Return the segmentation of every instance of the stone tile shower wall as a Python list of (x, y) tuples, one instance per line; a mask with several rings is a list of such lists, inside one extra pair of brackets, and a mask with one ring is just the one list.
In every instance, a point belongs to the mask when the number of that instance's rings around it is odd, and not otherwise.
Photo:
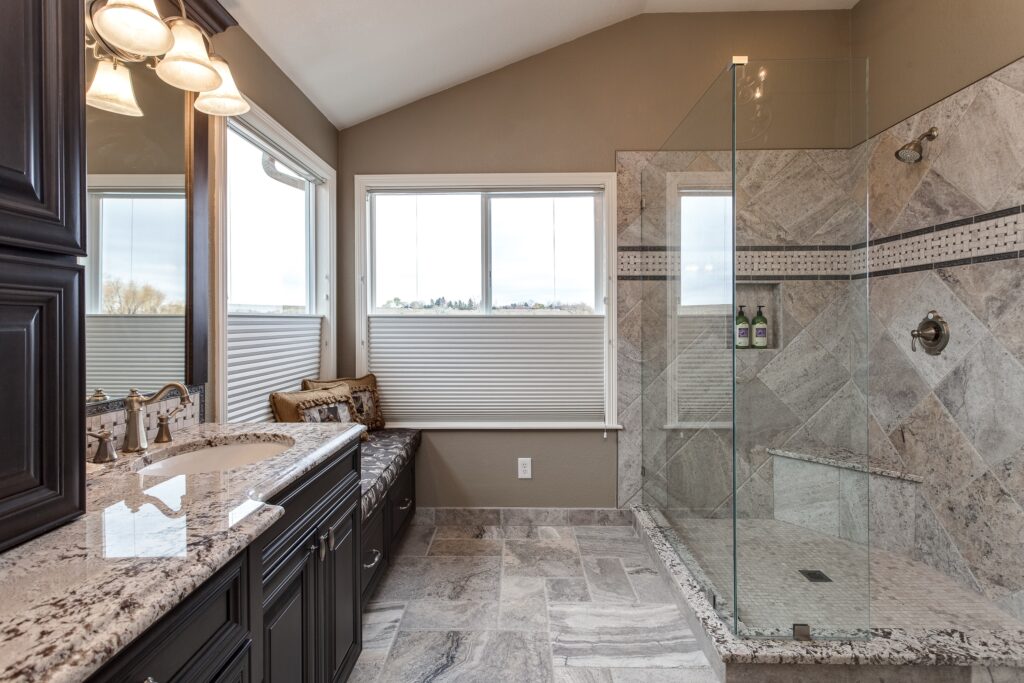
[[(1019, 616), (1024, 616), (1024, 399), (1024, 223), (1024, 59), (955, 94), (851, 150), (780, 150), (737, 154), (737, 280), (779, 281), (778, 349), (738, 357), (738, 413), (756, 418), (745, 431), (757, 439), (739, 446), (740, 512), (752, 516), (774, 514), (772, 460), (764, 455), (766, 446), (811, 447), (822, 441), (847, 445), (855, 455), (864, 448), (848, 424), (866, 421), (871, 464), (922, 481), (912, 486), (872, 486), (872, 542), (925, 562)], [(665, 369), (666, 348), (657, 343), (645, 347), (641, 339), (665, 339), (667, 274), (677, 265), (657, 229), (640, 231), (641, 173), (653, 158), (667, 170), (725, 168), (721, 154), (622, 152), (617, 155), (619, 215), (619, 417), (624, 429), (619, 440), (619, 503), (674, 504), (667, 494), (678, 491), (691, 502), (728, 515), (728, 433), (716, 429), (666, 436), (664, 376), (640, 370), (644, 361)], [(929, 309), (937, 309), (951, 325), (952, 341), (940, 357), (910, 352), (909, 332)], [(911, 166), (895, 161), (894, 150), (934, 124), (940, 137), (926, 146), (923, 162)], [(849, 334), (868, 332), (865, 340), (829, 332), (836, 320), (853, 319)], [(863, 200), (866, 181), (870, 207), (870, 243), (863, 243)], [(858, 372), (856, 349), (870, 348), (867, 381)], [(870, 281), (869, 324), (858, 306)], [(687, 473), (698, 471), (701, 491), (687, 491)]]
[[(949, 97), (875, 137), (871, 142), (870, 183), (872, 252), (886, 249), (890, 262), (872, 256), (870, 320), (872, 329), (870, 410), (881, 430), (872, 437), (871, 448), (896, 466), (923, 478), (914, 501), (910, 554), (984, 594), (1011, 613), (1024, 618), (1024, 297), (1024, 264), (1019, 260), (1024, 246), (1024, 222), (1020, 213), (1024, 195), (1024, 64), (1023, 59)], [(937, 357), (909, 351), (909, 332), (931, 308), (943, 315), (952, 328), (950, 345)], [(939, 138), (926, 146), (924, 160), (913, 166), (896, 162), (892, 155), (899, 146), (931, 126), (939, 127)]]
[[(865, 414), (863, 358), (852, 355), (861, 334), (854, 329), (866, 316), (864, 282), (850, 280), (850, 241), (864, 238), (864, 204), (866, 157), (861, 149), (742, 151), (737, 154), (737, 278), (745, 304), (767, 303), (774, 341), (770, 349), (744, 351), (737, 356), (737, 413), (745, 420), (736, 433), (740, 512), (747, 517), (773, 517), (773, 459), (766, 450), (771, 447), (844, 449), (851, 455), (866, 451), (864, 431), (849, 430), (850, 416)], [(669, 173), (676, 177), (730, 171), (730, 155), (719, 152), (619, 153), (619, 407), (624, 430), (619, 441), (620, 504), (642, 501), (700, 516), (729, 516), (732, 502), (732, 431), (724, 428), (666, 430), (669, 379), (676, 353), (669, 349), (670, 285), (679, 267), (678, 250), (666, 249), (664, 191)], [(731, 337), (731, 314), (718, 322), (723, 347)], [(640, 213), (641, 182), (648, 187), (642, 229)], [(715, 421), (730, 422), (731, 410)]]

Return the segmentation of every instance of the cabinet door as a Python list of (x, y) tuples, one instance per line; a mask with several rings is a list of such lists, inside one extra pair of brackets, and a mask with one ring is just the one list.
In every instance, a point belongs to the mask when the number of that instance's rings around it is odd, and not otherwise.
[(326, 680), (332, 683), (345, 680), (359, 653), (361, 644), (360, 576), (357, 563), (359, 558), (359, 531), (361, 514), (358, 494), (347, 495), (342, 503), (330, 513), (324, 527), (326, 534), (325, 578), (324, 587), (325, 609)]
[(83, 198), (85, 193), (84, 116), (84, 87), (83, 2), (62, 0), (3, 0), (0, 4), (0, 150), (0, 244), (68, 254), (84, 254)]
[(82, 269), (75, 265), (0, 254), (0, 376), (3, 388), (0, 392), (0, 501), (0, 552), (68, 521), (84, 512), (84, 394)]
[(266, 586), (263, 612), (263, 683), (313, 683), (316, 679), (317, 597), (317, 583), (318, 545), (311, 536), (292, 551)]

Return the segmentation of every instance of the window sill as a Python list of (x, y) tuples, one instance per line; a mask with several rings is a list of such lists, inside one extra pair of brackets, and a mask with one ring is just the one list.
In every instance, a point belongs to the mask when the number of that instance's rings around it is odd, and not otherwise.
[(618, 431), (624, 429), (621, 425), (569, 422), (564, 423), (542, 422), (531, 423), (525, 422), (387, 422), (386, 427), (425, 430), (475, 430), (486, 431), (490, 430), (525, 431), (552, 430), (596, 431)]

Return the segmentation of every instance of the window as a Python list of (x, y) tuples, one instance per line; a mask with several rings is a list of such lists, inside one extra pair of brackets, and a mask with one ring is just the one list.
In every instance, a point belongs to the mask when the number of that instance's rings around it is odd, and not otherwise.
[(677, 191), (679, 232), (679, 303), (675, 325), (670, 328), (670, 351), (675, 371), (669, 374), (668, 408), (669, 428), (727, 427), (731, 414), (733, 384), (732, 333), (733, 271), (733, 210), (731, 192), (727, 189), (730, 179), (722, 178), (720, 187), (694, 186), (717, 178), (699, 174), (673, 174), (677, 183), (669, 183), (669, 192)]
[(254, 134), (232, 124), (228, 129), (227, 141), (228, 313), (310, 313), (312, 306), (313, 219), (313, 175), (286, 162)]
[(679, 201), (680, 221), (680, 307), (726, 306), (727, 314), (732, 306), (732, 274), (733, 268), (732, 245), (732, 198), (729, 192), (681, 192)]
[(506, 314), (511, 313), (593, 314), (603, 312), (603, 288), (595, 276), (601, 271), (603, 222), (600, 205), (604, 200), (603, 191), (595, 189), (568, 191), (533, 189), (526, 191), (503, 190), (470, 192), (433, 191), (369, 192), (373, 275), (374, 313)]
[(267, 397), (271, 392), (299, 390), (303, 379), (333, 372), (333, 229), (333, 170), (254, 107), (252, 115), (229, 120), (224, 138), (225, 158), (223, 182), (226, 194), (223, 239), (225, 243), (223, 269), (225, 285), (222, 295), (226, 301), (223, 389), (218, 389), (217, 410), (228, 423), (271, 420)]
[(359, 370), (377, 374), (387, 420), (394, 425), (480, 428), (484, 427), (607, 426), (614, 416), (610, 350), (615, 338), (607, 302), (615, 297), (608, 262), (608, 216), (613, 215), (614, 174), (547, 174), (539, 176), (357, 176), (357, 221), (364, 250), (361, 305)]
[(186, 245), (185, 196), (181, 190), (126, 189), (94, 191), (89, 192), (90, 228), (93, 256), (86, 260), (87, 280), (87, 312), (91, 314), (132, 315), (152, 314), (183, 315), (185, 303), (185, 265)]

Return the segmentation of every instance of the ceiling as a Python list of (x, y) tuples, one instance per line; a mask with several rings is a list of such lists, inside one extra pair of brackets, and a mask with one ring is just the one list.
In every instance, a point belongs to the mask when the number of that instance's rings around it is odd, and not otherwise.
[(723, 11), (817, 10), (850, 8), (857, 0), (287, 0), (220, 0), (242, 27), (337, 127), (342, 129), (641, 13)]

